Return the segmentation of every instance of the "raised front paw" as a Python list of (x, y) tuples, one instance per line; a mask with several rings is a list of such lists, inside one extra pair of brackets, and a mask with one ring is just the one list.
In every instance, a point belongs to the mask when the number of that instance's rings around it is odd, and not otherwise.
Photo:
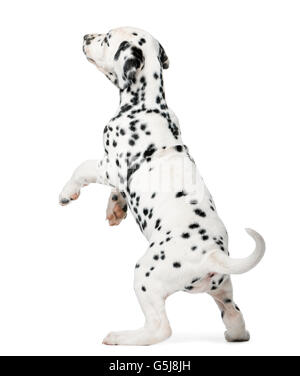
[(76, 200), (77, 200), (80, 194), (80, 187), (76, 184), (71, 181), (69, 181), (65, 186), (62, 191), (59, 197), (59, 203), (63, 206), (64, 206), (70, 203), (71, 201)]
[(111, 226), (114, 226), (119, 225), (124, 218), (126, 218), (126, 206), (125, 206), (122, 208), (120, 204), (117, 202), (113, 202), (108, 206), (106, 214), (108, 216), (106, 217), (109, 222), (110, 227)]

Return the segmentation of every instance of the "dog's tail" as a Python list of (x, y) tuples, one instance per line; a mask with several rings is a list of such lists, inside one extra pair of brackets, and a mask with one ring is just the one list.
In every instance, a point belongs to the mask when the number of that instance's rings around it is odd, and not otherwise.
[(235, 259), (230, 257), (220, 250), (216, 250), (207, 255), (207, 262), (204, 266), (209, 268), (210, 272), (214, 272), (224, 274), (241, 274), (247, 272), (256, 266), (260, 261), (263, 257), (265, 252), (265, 242), (262, 236), (255, 231), (251, 229), (246, 229), (247, 233), (254, 239), (256, 243), (256, 247), (253, 253), (249, 256), (245, 258), (241, 259)]

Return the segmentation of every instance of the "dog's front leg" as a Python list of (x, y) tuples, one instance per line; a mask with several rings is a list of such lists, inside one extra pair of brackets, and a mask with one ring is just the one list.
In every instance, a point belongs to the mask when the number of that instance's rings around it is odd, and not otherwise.
[(76, 168), (71, 178), (65, 185), (59, 197), (59, 201), (61, 205), (66, 205), (70, 203), (70, 201), (75, 200), (79, 197), (81, 188), (91, 183), (97, 183), (109, 185), (112, 185), (109, 180), (109, 175), (107, 169), (107, 165), (105, 160), (101, 161), (97, 160), (90, 160), (83, 162), (80, 166)]
[(109, 222), (109, 225), (112, 226), (119, 225), (124, 218), (125, 220), (127, 213), (127, 204), (126, 200), (122, 195), (120, 191), (116, 189), (113, 189), (110, 195), (106, 212), (106, 218)]

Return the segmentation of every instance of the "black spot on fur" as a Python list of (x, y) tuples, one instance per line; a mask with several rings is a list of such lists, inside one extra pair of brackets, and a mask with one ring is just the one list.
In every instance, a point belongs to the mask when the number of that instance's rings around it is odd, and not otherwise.
[(178, 198), (188, 195), (187, 194), (185, 191), (180, 191), (178, 192), (177, 192), (175, 197)]
[(122, 113), (125, 112), (129, 111), (132, 107), (132, 106), (128, 104), (124, 104), (126, 105), (121, 106), (121, 111)]
[(157, 150), (154, 144), (150, 144), (146, 150), (143, 155), (144, 158), (148, 158), (152, 156), (155, 151)]
[(141, 46), (146, 43), (146, 40), (143, 38), (141, 38), (138, 43), (139, 43), (140, 47)]
[(155, 225), (155, 229), (158, 229), (160, 225), (161, 221), (160, 219), (157, 219)]
[(194, 211), (196, 215), (200, 216), (201, 217), (206, 217), (206, 213), (200, 209), (195, 209)]

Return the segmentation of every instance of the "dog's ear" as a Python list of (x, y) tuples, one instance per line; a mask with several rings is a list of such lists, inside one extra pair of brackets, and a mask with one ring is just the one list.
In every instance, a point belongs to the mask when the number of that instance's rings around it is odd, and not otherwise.
[(164, 49), (160, 43), (159, 44), (159, 55), (158, 57), (161, 64), (163, 68), (164, 69), (168, 69), (169, 67), (169, 60), (167, 55)]
[[(120, 60), (122, 65), (122, 78), (125, 82), (125, 86), (129, 85), (136, 82), (136, 76), (137, 72), (143, 68), (144, 62), (144, 57), (143, 53), (141, 49), (126, 41), (123, 41), (120, 45), (114, 57), (115, 62), (116, 61)], [(123, 51), (125, 57), (121, 59), (120, 56)]]
[(125, 62), (123, 67), (123, 71), (124, 75), (130, 83), (135, 83), (136, 77), (138, 70), (142, 69), (144, 64), (144, 57), (143, 53), (141, 49), (135, 46), (131, 46), (130, 52)]

